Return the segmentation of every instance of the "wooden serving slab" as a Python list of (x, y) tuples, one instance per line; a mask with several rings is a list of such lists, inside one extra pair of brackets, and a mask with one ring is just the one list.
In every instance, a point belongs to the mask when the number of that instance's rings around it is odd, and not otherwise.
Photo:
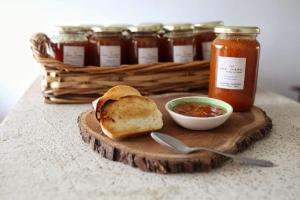
[[(181, 154), (177, 154), (161, 146), (152, 139), (149, 134), (133, 138), (117, 141), (112, 140), (101, 133), (101, 128), (92, 109), (82, 113), (78, 118), (78, 123), (83, 140), (87, 143), (97, 152), (102, 156), (110, 160), (121, 162), (140, 169), (144, 171), (163, 173), (171, 173), (188, 172), (207, 171), (221, 165), (226, 159), (222, 156), (210, 152), (204, 151), (194, 153), (186, 155)], [(196, 146), (201, 146), (215, 149), (221, 151), (231, 153), (236, 153), (245, 149), (251, 144), (267, 135), (270, 131), (272, 127), (272, 121), (263, 110), (255, 106), (248, 112), (241, 113), (237, 112), (232, 114), (228, 121), (218, 128), (208, 131), (193, 131), (182, 128), (173, 121), (165, 109), (164, 106), (166, 102), (177, 97), (198, 95), (194, 93), (175, 93), (152, 96), (163, 114), (164, 127), (159, 132), (166, 133), (179, 139), (191, 147)]]

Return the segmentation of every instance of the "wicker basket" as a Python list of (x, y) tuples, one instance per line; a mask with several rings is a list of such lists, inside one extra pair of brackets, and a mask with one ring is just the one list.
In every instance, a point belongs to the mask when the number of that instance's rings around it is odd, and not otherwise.
[(85, 103), (90, 102), (104, 93), (113, 86), (120, 84), (124, 84), (133, 86), (139, 90), (144, 95), (165, 93), (172, 92), (184, 92), (194, 90), (204, 89), (208, 87), (209, 69), (209, 61), (196, 61), (186, 64), (170, 63), (160, 63), (148, 65), (123, 65), (116, 67), (96, 67), (92, 66), (84, 67), (75, 67), (69, 64), (65, 64), (50, 57), (47, 53), (47, 47), (50, 41), (48, 37), (43, 33), (39, 33), (32, 36), (31, 41), (31, 48), (35, 58), (43, 67), (43, 87), (42, 87), (45, 103)]

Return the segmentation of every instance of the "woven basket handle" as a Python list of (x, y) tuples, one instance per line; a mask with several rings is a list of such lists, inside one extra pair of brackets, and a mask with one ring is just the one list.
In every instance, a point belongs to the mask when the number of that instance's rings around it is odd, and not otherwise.
[(50, 57), (47, 52), (48, 49), (51, 48), (51, 42), (49, 38), (46, 34), (42, 33), (37, 33), (33, 35), (30, 40), (31, 44), (31, 50), (33, 51), (33, 55), (35, 58), (35, 59), (39, 60), (39, 58), (46, 58)]

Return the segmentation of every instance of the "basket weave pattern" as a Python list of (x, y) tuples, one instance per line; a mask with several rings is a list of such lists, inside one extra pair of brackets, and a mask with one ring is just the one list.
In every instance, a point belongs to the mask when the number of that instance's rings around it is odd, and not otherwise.
[(45, 103), (85, 103), (90, 102), (104, 93), (113, 86), (120, 84), (124, 84), (133, 86), (139, 90), (144, 95), (165, 93), (172, 92), (183, 92), (207, 88), (209, 76), (209, 61), (195, 61), (190, 63), (182, 64), (169, 62), (146, 65), (137, 64), (133, 65), (123, 65), (115, 67), (98, 67), (94, 66), (78, 67), (63, 63), (52, 58), (47, 52), (47, 47), (50, 43), (49, 37), (42, 33), (37, 33), (31, 37), (31, 47), (34, 57), (43, 67), (43, 80), (42, 89), (44, 97)]

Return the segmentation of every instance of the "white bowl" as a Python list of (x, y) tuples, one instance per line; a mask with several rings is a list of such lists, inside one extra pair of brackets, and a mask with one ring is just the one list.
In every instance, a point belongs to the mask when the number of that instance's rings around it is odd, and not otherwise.
[[(221, 100), (216, 99), (207, 97), (191, 96), (190, 97), (186, 97), (178, 98), (172, 100), (166, 103), (165, 108), (168, 112), (174, 121), (181, 126), (187, 129), (196, 130), (207, 130), (215, 128), (221, 125), (229, 118), (233, 111), (233, 109), (231, 105)], [(194, 117), (181, 114), (172, 111), (173, 108), (180, 103), (184, 103), (182, 102), (192, 102), (205, 103), (213, 105), (219, 106), (225, 109), (226, 113), (222, 115), (213, 117)]]

